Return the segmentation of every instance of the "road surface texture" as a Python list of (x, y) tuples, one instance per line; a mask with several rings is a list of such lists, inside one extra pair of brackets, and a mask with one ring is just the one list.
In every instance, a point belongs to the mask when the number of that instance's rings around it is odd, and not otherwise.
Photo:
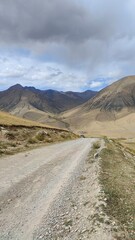
[(113, 239), (109, 230), (105, 231), (101, 229), (95, 231), (92, 225), (90, 218), (93, 219), (94, 209), (95, 205), (98, 204), (97, 196), (100, 190), (97, 182), (98, 167), (96, 162), (92, 167), (87, 168), (86, 160), (95, 139), (81, 139), (55, 144), (12, 156), (5, 157), (0, 159), (0, 240), (28, 240), (47, 239), (45, 240), (62, 239), (74, 240), (83, 239), (89, 239), (108, 240)]

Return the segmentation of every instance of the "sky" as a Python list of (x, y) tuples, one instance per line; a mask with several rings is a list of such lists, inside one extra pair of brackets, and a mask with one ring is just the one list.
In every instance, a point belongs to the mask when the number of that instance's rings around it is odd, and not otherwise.
[(33, 86), (40, 89), (52, 89), (64, 91), (72, 90), (73, 91), (83, 91), (88, 89), (99, 90), (117, 80), (125, 76), (131, 75), (135, 75), (135, 0), (44, 0), (0, 0), (0, 90), (4, 90), (13, 85), (18, 83), (24, 86)]

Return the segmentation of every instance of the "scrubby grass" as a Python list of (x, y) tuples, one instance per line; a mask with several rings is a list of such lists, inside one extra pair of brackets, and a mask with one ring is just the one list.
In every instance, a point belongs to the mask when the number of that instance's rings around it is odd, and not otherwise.
[(41, 142), (45, 140), (45, 135), (41, 132), (39, 132), (35, 137), (37, 140)]
[(81, 182), (82, 181), (86, 180), (86, 177), (82, 175), (80, 177)]
[(25, 126), (29, 127), (34, 126), (39, 126), (43, 127), (44, 126), (45, 128), (45, 125), (32, 121), (17, 117), (12, 115), (8, 113), (2, 112), (0, 112), (0, 125), (3, 126), (3, 125), (10, 126), (14, 125), (19, 126)]
[(121, 238), (120, 236), (116, 239), (122, 240), (127, 239), (125, 240), (130, 240), (135, 239), (135, 160), (132, 156), (126, 155), (126, 150), (120, 145), (116, 141), (112, 141), (106, 140), (106, 148), (102, 150), (100, 155), (101, 157), (101, 168), (100, 181), (103, 189), (106, 196), (106, 201), (107, 205), (104, 207), (104, 211), (115, 220), (118, 221), (119, 226), (124, 234)]
[(32, 137), (28, 139), (28, 143), (31, 144), (36, 144), (37, 142), (36, 138), (34, 137)]
[(49, 126), (49, 125), (34, 121), (26, 119), (19, 117), (17, 117), (6, 112), (4, 112), (0, 111), (0, 127), (3, 126), (3, 127), (8, 126), (13, 126), (28, 127), (32, 128), (33, 127), (38, 127), (42, 128), (46, 129), (44, 128), (54, 129), (62, 131), (66, 131), (68, 130), (57, 127)]
[(66, 227), (71, 226), (73, 225), (73, 221), (70, 219), (71, 220), (66, 220), (64, 223), (64, 224)]
[(97, 150), (97, 149), (101, 148), (99, 147), (101, 146), (99, 141), (95, 142), (93, 145), (93, 149)]
[(11, 154), (19, 152), (25, 150), (30, 149), (52, 143), (63, 141), (70, 140), (78, 138), (78, 136), (71, 132), (70, 132), (63, 130), (46, 128), (46, 129), (38, 127), (34, 127), (28, 128), (30, 127), (10, 126), (4, 127), (3, 126), (0, 132), (0, 156), (3, 155)]
[(135, 155), (135, 139), (129, 139), (131, 140), (125, 139), (114, 139), (116, 140), (112, 140), (117, 144), (118, 144), (126, 150), (124, 151), (126, 151), (134, 155)]
[(45, 145), (50, 143), (63, 141), (70, 140), (78, 138), (78, 136), (73, 133), (63, 129), (51, 127), (44, 124), (39, 123), (14, 116), (8, 113), (2, 112), (0, 110), (0, 156), (3, 155), (11, 154), (41, 146)]

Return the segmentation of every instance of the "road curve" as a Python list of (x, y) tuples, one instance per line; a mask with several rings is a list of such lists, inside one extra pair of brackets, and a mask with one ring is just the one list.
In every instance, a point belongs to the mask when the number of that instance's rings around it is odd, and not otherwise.
[(66, 188), (68, 181), (75, 174), (76, 170), (85, 160), (95, 139), (79, 139), (76, 140), (55, 144), (37, 149), (27, 152), (17, 154), (13, 156), (2, 158), (0, 160), (0, 239), (4, 240), (11, 239), (19, 240), (34, 239), (33, 234), (35, 230), (40, 228), (41, 219), (46, 216), (49, 209), (62, 189)]

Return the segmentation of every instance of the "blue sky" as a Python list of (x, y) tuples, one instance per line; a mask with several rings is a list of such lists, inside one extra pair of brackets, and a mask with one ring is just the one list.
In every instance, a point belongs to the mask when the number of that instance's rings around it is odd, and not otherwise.
[(22, 0), (5, 0), (0, 2), (0, 70), (0, 90), (4, 90), (14, 84), (19, 83), (25, 86), (34, 86), (41, 89), (54, 89), (68, 91), (68, 90), (77, 91), (83, 91), (87, 89), (99, 90), (117, 80), (125, 76), (134, 75), (135, 71), (135, 4), (134, 0), (84, 0), (85, 1), (77, 0), (28, 0), (30, 1)]

